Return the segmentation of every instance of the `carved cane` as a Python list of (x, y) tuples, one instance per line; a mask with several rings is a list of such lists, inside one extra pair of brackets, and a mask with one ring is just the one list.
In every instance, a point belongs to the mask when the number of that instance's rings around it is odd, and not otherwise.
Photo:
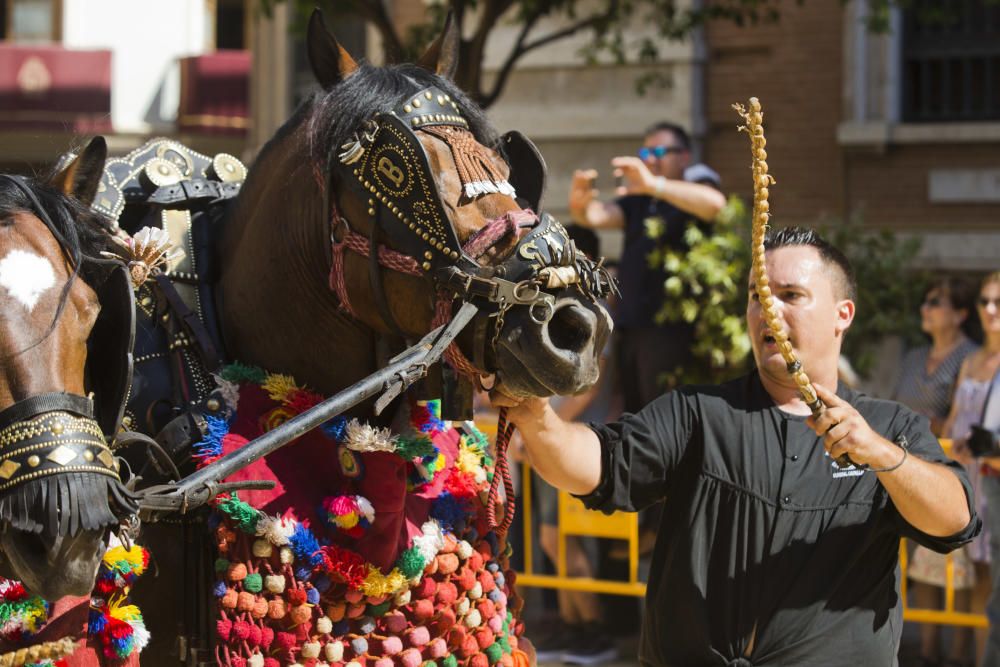
[[(775, 340), (780, 352), (804, 402), (808, 405), (814, 417), (819, 417), (826, 407), (817, 394), (795, 353), (777, 314), (766, 271), (764, 239), (770, 217), (768, 200), (769, 186), (775, 184), (775, 180), (768, 172), (763, 125), (763, 114), (759, 100), (752, 96), (749, 101), (749, 111), (741, 104), (731, 105), (747, 123), (737, 129), (747, 133), (751, 141), (754, 196), (752, 218), (752, 270), (755, 281), (755, 287), (765, 320)], [(846, 453), (836, 459), (836, 464), (842, 468), (854, 465)]]

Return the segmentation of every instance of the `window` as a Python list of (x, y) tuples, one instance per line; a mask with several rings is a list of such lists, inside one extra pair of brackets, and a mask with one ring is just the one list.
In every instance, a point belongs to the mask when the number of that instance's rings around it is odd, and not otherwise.
[(1000, 6), (993, 0), (916, 0), (903, 11), (902, 52), (902, 121), (907, 122), (932, 122), (1000, 120)]
[(46, 43), (60, 40), (61, 0), (1, 0), (0, 5), (2, 9), (2, 35), (4, 39), (21, 43)]

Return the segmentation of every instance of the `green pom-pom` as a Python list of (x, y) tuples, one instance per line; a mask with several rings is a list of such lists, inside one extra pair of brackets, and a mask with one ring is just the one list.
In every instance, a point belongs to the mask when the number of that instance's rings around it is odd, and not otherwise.
[(239, 363), (234, 363), (224, 367), (220, 374), (223, 379), (227, 381), (237, 383), (246, 381), (261, 384), (266, 380), (266, 372), (262, 369), (258, 367)]
[(402, 437), (397, 438), (397, 447), (396, 452), (402, 459), (409, 460), (416, 458), (422, 458), (434, 454), (435, 450), (434, 446), (430, 438), (425, 435), (419, 435), (415, 437)]
[(262, 589), (262, 577), (260, 573), (250, 573), (244, 578), (243, 585), (245, 590), (251, 593), (259, 593)]
[(261, 513), (247, 503), (239, 499), (235, 492), (232, 496), (220, 502), (218, 508), (230, 518), (244, 533), (256, 534), (256, 526), (259, 520)]
[(426, 566), (426, 562), (423, 556), (416, 547), (405, 550), (400, 556), (395, 565), (407, 579), (411, 579), (421, 574)]
[(503, 653), (508, 654), (512, 654), (512, 648), (506, 635), (507, 634), (501, 634), (497, 640), (497, 644), (499, 644)]
[(441, 663), (441, 667), (457, 667), (457, 660), (454, 655), (449, 654), (449, 655), (442, 659)]
[(369, 605), (367, 611), (368, 614), (373, 617), (381, 617), (389, 610), (392, 604), (393, 600), (389, 600), (377, 605)]
[(230, 563), (227, 559), (223, 558), (217, 558), (215, 561), (215, 571), (220, 573), (228, 570)]
[(502, 651), (501, 646), (495, 642), (493, 644), (486, 648), (484, 652), (488, 659), (491, 665), (498, 663), (502, 656)]

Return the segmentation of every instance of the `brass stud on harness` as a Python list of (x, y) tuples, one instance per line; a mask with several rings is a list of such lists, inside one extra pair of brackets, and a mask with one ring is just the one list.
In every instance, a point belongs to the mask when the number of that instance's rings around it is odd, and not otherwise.
[(405, 104), (403, 108), (405, 113), (411, 113), (412, 111), (412, 106), (408, 104)]
[(411, 120), (411, 124), (416, 127), (417, 126), (419, 125), (419, 117), (415, 117)]
[(430, 262), (423, 262), (422, 267), (425, 271), (429, 271), (431, 269), (431, 265)]
[(35, 455), (28, 456), (27, 462), (30, 467), (36, 467), (41, 463), (39, 456)]
[(431, 100), (432, 98), (432, 93), (429, 91), (425, 91), (424, 96), (425, 94), (426, 99)]
[(64, 432), (64, 424), (60, 422), (56, 422), (51, 425), (51, 430), (53, 434), (58, 436)]
[(375, 214), (375, 209), (373, 208), (369, 208), (367, 211), (368, 215), (370, 216), (374, 216)]
[(445, 101), (445, 99), (443, 95), (438, 95), (437, 100), (439, 105), (444, 105)]
[(422, 105), (421, 99), (417, 98), (413, 100), (413, 106), (417, 108), (418, 108)]
[(429, 260), (432, 259), (433, 256), (431, 252), (429, 251), (425, 251), (424, 254), (425, 259)]
[(92, 451), (88, 449), (84, 451), (83, 456), (84, 460), (88, 462), (92, 462), (94, 459), (94, 455)]

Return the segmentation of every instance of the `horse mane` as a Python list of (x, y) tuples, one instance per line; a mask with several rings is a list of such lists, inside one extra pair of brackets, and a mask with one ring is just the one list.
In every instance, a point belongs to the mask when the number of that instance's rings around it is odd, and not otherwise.
[(456, 102), (472, 133), (478, 142), (491, 148), (499, 149), (499, 135), (479, 106), (473, 102), (451, 81), (414, 64), (401, 64), (378, 68), (362, 60), (356, 70), (330, 89), (317, 91), (296, 113), (289, 125), (307, 115), (307, 134), (311, 161), (323, 171), (328, 169), (330, 161), (352, 137), (365, 121), (380, 113), (388, 113), (401, 104), (406, 97), (431, 86), (436, 86)]

